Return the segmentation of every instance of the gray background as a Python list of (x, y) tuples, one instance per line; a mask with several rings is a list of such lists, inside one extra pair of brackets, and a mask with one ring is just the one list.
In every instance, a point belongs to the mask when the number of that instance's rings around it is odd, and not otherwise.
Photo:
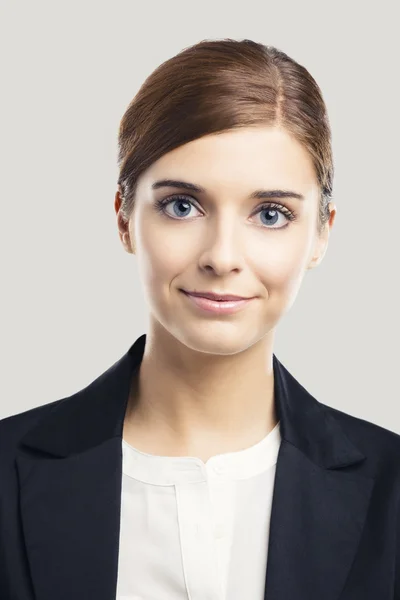
[(278, 326), (274, 352), (298, 380), (321, 402), (400, 433), (398, 377), (399, 301), (399, 67), (398, 2), (245, 2), (235, 6), (230, 2), (217, 2), (51, 1), (2, 2), (1, 7), (1, 226), (1, 336), (0, 419), (60, 398), (81, 389), (117, 360), (147, 327), (147, 307), (142, 296), (134, 256), (125, 253), (118, 236), (113, 204), (117, 177), (117, 132), (120, 118), (137, 89), (155, 67), (185, 47), (205, 38), (248, 38), (277, 46), (305, 66), (319, 83), (328, 107), (332, 129), (335, 166), (334, 198), (338, 211), (326, 256), (318, 268), (307, 273), (294, 305)]

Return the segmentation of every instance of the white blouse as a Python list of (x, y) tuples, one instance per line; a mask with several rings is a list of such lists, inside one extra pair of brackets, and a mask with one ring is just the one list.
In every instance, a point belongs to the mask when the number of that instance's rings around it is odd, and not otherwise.
[(122, 480), (121, 517), (117, 593), (116, 600), (225, 600), (264, 600), (269, 529), (275, 471), (280, 443), (280, 422), (265, 438), (255, 445), (240, 451), (212, 456), (206, 463), (196, 457), (174, 457), (150, 455), (137, 450), (122, 439), (123, 472)]

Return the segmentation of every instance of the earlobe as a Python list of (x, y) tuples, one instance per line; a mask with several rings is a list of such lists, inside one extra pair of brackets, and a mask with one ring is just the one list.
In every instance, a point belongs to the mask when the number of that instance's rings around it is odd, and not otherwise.
[(325, 254), (326, 246), (324, 249), (320, 250), (317, 254), (313, 256), (306, 270), (310, 270), (318, 266), (321, 262)]
[(319, 265), (324, 257), (327, 247), (329, 231), (325, 231), (317, 240), (316, 245), (314, 249), (312, 257), (307, 268), (307, 270), (313, 269)]
[(316, 243), (316, 248), (314, 249), (313, 256), (307, 268), (307, 270), (313, 269), (319, 265), (324, 257), (326, 252), (329, 239), (330, 231), (332, 227), (335, 220), (337, 210), (335, 204), (330, 201), (329, 206), (330, 217), (323, 231), (319, 236)]
[(320, 257), (318, 256), (313, 256), (311, 260), (308, 265), (307, 270), (311, 270), (317, 266), (320, 262)]
[(134, 245), (131, 241), (129, 231), (123, 230), (125, 231), (120, 232), (120, 238), (126, 251), (130, 253), (134, 254)]
[(122, 239), (125, 249), (130, 253), (135, 254), (135, 246), (133, 242), (131, 242), (130, 236), (128, 232), (125, 232), (122, 237)]

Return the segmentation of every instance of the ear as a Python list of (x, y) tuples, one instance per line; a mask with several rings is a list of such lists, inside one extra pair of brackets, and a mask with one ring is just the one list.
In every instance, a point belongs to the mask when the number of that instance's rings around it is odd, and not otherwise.
[(115, 195), (114, 207), (117, 217), (117, 223), (119, 235), (121, 241), (123, 245), (125, 250), (129, 253), (135, 253), (134, 244), (130, 238), (129, 223), (126, 219), (122, 212), (121, 208), (122, 204), (122, 197), (121, 188), (118, 184), (118, 189)]
[(318, 266), (321, 262), (325, 255), (327, 249), (329, 238), (330, 232), (332, 228), (337, 212), (336, 207), (331, 201), (329, 204), (330, 216), (321, 233), (317, 237), (312, 257), (308, 265), (306, 270), (312, 269)]

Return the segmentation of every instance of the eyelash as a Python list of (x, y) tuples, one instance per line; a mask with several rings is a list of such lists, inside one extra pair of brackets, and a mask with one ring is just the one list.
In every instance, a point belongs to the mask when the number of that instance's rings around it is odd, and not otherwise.
[[(158, 212), (172, 219), (179, 220), (186, 220), (172, 217), (165, 212), (166, 205), (178, 200), (182, 200), (189, 203), (196, 208), (190, 196), (177, 194), (156, 200), (155, 207)], [(287, 207), (277, 203), (269, 202), (259, 206), (255, 214), (264, 210), (277, 210), (287, 218), (289, 222), (297, 219), (297, 214), (293, 211), (288, 209)], [(284, 229), (290, 224), (288, 223), (281, 227), (272, 227), (262, 226), (268, 229)]]

